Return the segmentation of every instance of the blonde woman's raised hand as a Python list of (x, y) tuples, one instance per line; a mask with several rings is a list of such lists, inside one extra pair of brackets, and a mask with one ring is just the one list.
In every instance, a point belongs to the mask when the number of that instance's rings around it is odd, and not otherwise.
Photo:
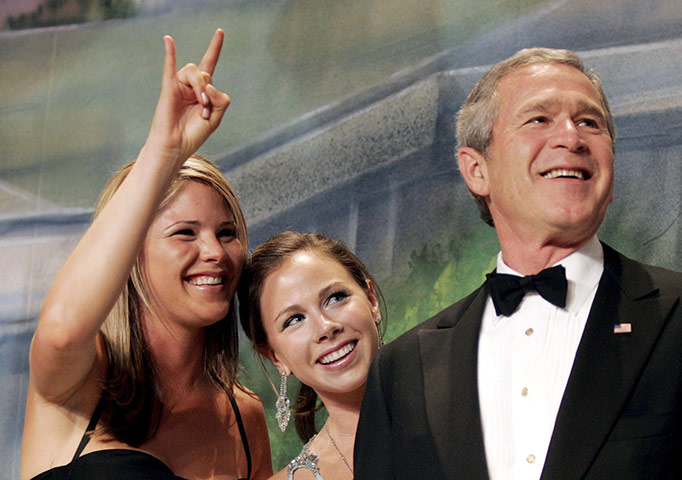
[(190, 155), (195, 152), (218, 127), (230, 102), (230, 97), (216, 88), (212, 83), (212, 78), (223, 44), (224, 32), (219, 28), (213, 36), (207, 50), (198, 66), (191, 63), (177, 71), (175, 42), (171, 36), (164, 36), (165, 54), (161, 92), (144, 149), (152, 149), (155, 155), (172, 162), (178, 167)]
[(171, 36), (164, 37), (165, 55), (161, 92), (147, 140), (128, 175), (88, 229), (60, 271), (43, 304), (31, 350), (31, 391), (57, 403), (69, 396), (76, 404), (88, 395), (85, 386), (97, 370), (92, 365), (106, 365), (106, 360), (98, 363), (97, 338), (100, 328), (119, 296), (137, 258), (150, 224), (169, 185), (186, 159), (197, 150), (218, 126), (231, 99), (212, 85), (212, 77), (222, 46), (224, 33), (219, 29), (214, 35), (199, 66), (188, 64), (177, 72), (175, 44)]

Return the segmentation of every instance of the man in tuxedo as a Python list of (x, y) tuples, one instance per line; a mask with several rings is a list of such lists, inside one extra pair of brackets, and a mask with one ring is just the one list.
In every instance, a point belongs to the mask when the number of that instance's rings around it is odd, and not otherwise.
[(501, 248), (496, 269), (478, 290), (381, 349), (370, 371), (355, 446), (355, 480), (408, 479), (637, 479), (682, 478), (682, 274), (634, 262), (597, 240), (596, 235), (613, 195), (615, 126), (598, 77), (587, 71), (573, 51), (534, 48), (521, 51), (493, 67), (471, 91), (457, 118), (458, 160), (462, 176), (480, 208), (482, 218), (495, 227)]

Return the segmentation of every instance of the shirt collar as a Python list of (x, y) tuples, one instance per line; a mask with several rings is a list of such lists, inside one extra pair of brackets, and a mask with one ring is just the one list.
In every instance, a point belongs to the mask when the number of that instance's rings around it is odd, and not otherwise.
[[(598, 284), (603, 272), (604, 260), (603, 247), (595, 235), (579, 249), (561, 260), (554, 265), (564, 265), (568, 284), (566, 309), (573, 314), (578, 311)], [(497, 257), (497, 272), (512, 275), (523, 276), (505, 264), (500, 251)]]

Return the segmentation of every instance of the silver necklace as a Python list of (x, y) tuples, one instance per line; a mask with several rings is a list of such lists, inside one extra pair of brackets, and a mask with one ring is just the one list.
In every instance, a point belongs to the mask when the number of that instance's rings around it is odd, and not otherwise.
[(330, 432), (330, 430), (328, 424), (328, 420), (325, 424), (325, 428), (330, 441), (342, 460), (345, 465), (351, 473), (352, 474), (354, 474), (352, 467), (349, 464), (346, 458), (341, 451), (337, 445)]

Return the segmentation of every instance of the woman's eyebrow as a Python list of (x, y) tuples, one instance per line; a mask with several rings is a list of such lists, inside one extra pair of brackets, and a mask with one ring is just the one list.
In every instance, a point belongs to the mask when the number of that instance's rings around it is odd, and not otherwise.
[(292, 313), (296, 312), (300, 312), (302, 309), (300, 305), (296, 304), (292, 304), (284, 308), (275, 315), (273, 321), (274, 324), (278, 323), (281, 317), (285, 316), (285, 317)]

